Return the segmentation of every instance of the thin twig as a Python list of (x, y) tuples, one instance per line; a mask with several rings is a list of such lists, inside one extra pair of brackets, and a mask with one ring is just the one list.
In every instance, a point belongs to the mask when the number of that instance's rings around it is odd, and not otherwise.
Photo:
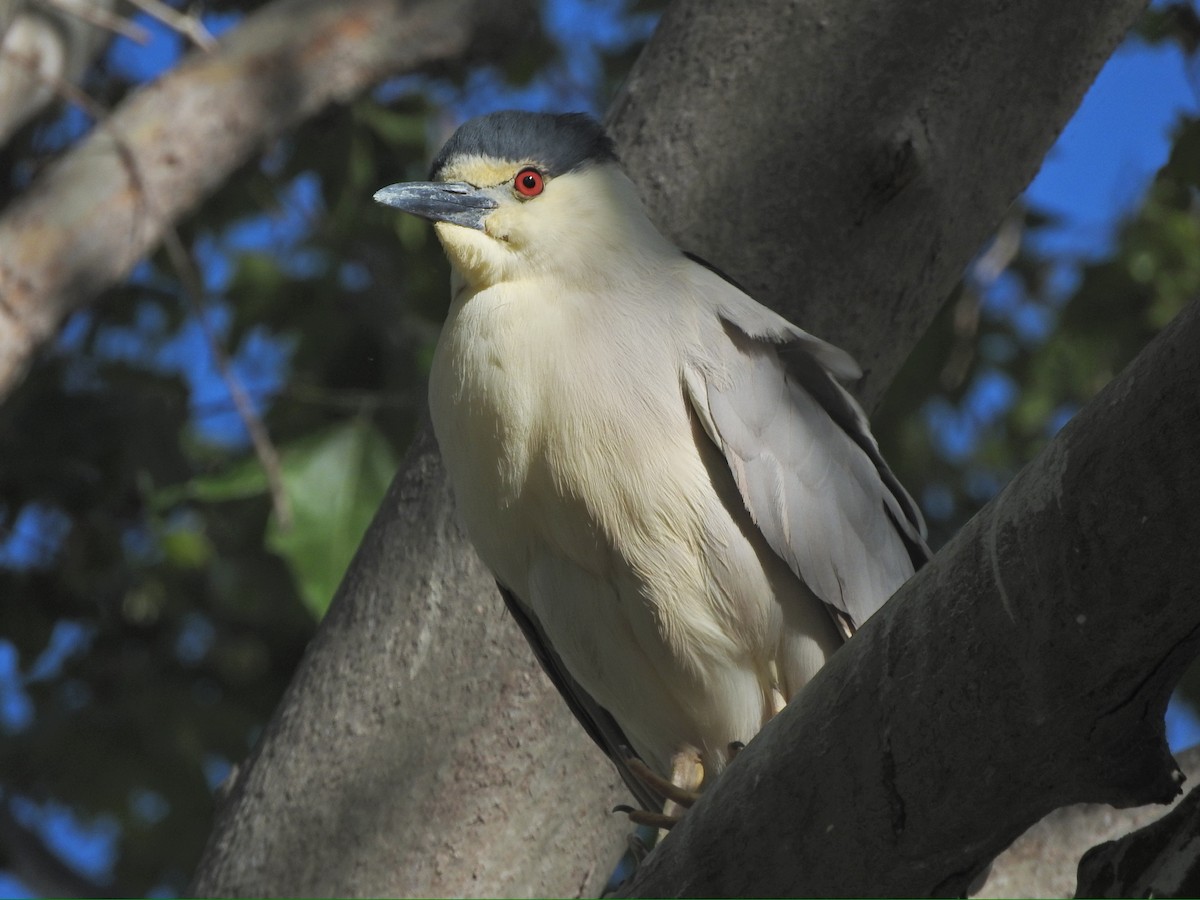
[(103, 7), (84, 2), (72, 2), (72, 0), (40, 0), (47, 6), (53, 7), (66, 15), (74, 17), (95, 26), (125, 37), (141, 45), (147, 45), (150, 40), (150, 34), (146, 29), (131, 20), (116, 14)]
[[(363, 390), (331, 390), (313, 385), (290, 383), (274, 391), (270, 388), (245, 386), (252, 399), (274, 393), (279, 397), (298, 403), (357, 414), (367, 415), (378, 409), (413, 409), (420, 401), (420, 395), (418, 390), (391, 391), (387, 393)], [(214, 400), (192, 405), (193, 411), (206, 416), (237, 411), (231, 400)]]
[(192, 41), (197, 47), (206, 52), (211, 52), (217, 48), (217, 40), (196, 16), (186, 15), (158, 0), (128, 0), (135, 6)]
[(985, 287), (996, 281), (1017, 256), (1020, 250), (1023, 236), (1023, 210), (1005, 216), (996, 232), (990, 245), (972, 267), (971, 275)]
[(297, 402), (360, 413), (365, 413), (380, 408), (412, 408), (420, 402), (420, 392), (415, 390), (394, 391), (385, 393), (381, 392), (348, 389), (332, 390), (315, 385), (295, 382), (284, 387), (281, 393), (290, 399)]
[(263, 421), (255, 409), (253, 403), (233, 369), (227, 353), (207, 320), (203, 283), (192, 257), (185, 247), (175, 226), (165, 228), (163, 242), (184, 288), (184, 294), (200, 326), (221, 376), (229, 391), (237, 412), (247, 430), (256, 454), (265, 472), (278, 525), (282, 531), (289, 531), (293, 521), (291, 505), (284, 486), (280, 458)]
[(39, 80), (53, 87), (60, 98), (77, 106), (96, 122), (108, 111), (100, 104), (75, 85), (65, 79), (40, 71), (36, 59), (19, 51), (5, 50), (3, 55), (6, 59), (26, 68)]
[[(185, 298), (197, 319), (217, 365), (218, 372), (228, 389), (236, 410), (251, 439), (252, 445), (267, 478), (272, 504), (279, 526), (285, 531), (290, 528), (293, 520), (290, 501), (284, 487), (279, 455), (261, 418), (232, 368), (228, 356), (204, 315), (206, 294), (190, 253), (186, 249), (172, 222), (165, 227), (163, 242), (179, 276)], [(135, 155), (121, 134), (109, 124), (109, 111), (100, 103), (80, 89), (61, 78), (48, 79), (60, 96), (78, 106), (112, 137), (116, 151), (139, 197), (151, 214), (155, 214), (151, 195), (140, 175)], [(37, 72), (31, 61), (14, 53), (13, 57)]]
[(982, 295), (1008, 268), (1020, 251), (1023, 235), (1023, 213), (1010, 213), (1002, 221), (990, 245), (971, 267), (971, 282), (964, 287), (953, 308), (953, 340), (947, 359), (939, 374), (939, 384), (946, 391), (958, 390), (968, 376), (977, 353), (979, 328), (981, 323), (981, 307)]

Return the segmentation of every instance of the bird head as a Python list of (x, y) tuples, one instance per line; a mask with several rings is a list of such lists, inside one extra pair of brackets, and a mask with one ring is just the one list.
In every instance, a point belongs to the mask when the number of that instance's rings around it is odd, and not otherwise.
[(614, 260), (628, 266), (640, 254), (666, 243), (648, 219), (635, 189), (619, 165), (613, 145), (600, 124), (585, 114), (551, 114), (505, 111), (474, 118), (460, 127), (436, 156), (428, 182), (393, 184), (376, 192), (374, 200), (431, 221), (455, 271), (471, 287), (479, 289), (502, 282), (549, 276), (568, 282), (582, 280), (593, 285), (599, 278), (612, 278)]

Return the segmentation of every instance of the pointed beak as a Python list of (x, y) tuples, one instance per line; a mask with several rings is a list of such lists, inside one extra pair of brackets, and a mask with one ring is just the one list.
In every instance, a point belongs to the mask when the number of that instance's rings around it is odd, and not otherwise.
[(375, 201), (436, 222), (446, 222), (483, 231), (485, 217), (498, 206), (498, 201), (483, 190), (466, 183), (456, 182), (420, 182), (394, 184), (381, 189), (372, 196)]

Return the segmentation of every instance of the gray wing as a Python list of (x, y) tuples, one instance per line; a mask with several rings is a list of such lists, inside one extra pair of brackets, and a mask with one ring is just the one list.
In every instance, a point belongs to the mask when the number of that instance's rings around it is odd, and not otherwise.
[(538, 622), (512, 591), (497, 583), (508, 610), (519, 626), (543, 668), (577, 719), (597, 745), (606, 753), (616, 766), (620, 775), (643, 809), (658, 812), (662, 810), (664, 798), (660, 797), (632, 773), (627, 764), (628, 758), (635, 755), (619, 726), (608, 711), (598, 704), (571, 676), (544, 636)]
[(750, 514), (772, 548), (819, 598), (841, 614), (849, 631), (859, 628), (929, 556), (923, 521), (917, 506), (884, 462), (861, 407), (830, 373), (831, 367), (845, 378), (858, 370), (848, 355), (797, 328), (737, 291), (717, 306), (726, 339), (704, 348), (706, 357), (684, 370), (686, 391), (704, 429), (725, 456)]

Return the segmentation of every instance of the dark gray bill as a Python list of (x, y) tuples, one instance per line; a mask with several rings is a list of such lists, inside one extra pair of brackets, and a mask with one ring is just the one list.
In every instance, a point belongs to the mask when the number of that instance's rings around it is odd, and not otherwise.
[(489, 212), (498, 206), (498, 202), (482, 190), (466, 183), (454, 182), (425, 182), (421, 183), (399, 183), (382, 188), (373, 195), (375, 201), (433, 221), (443, 221), (483, 231), (483, 222)]

